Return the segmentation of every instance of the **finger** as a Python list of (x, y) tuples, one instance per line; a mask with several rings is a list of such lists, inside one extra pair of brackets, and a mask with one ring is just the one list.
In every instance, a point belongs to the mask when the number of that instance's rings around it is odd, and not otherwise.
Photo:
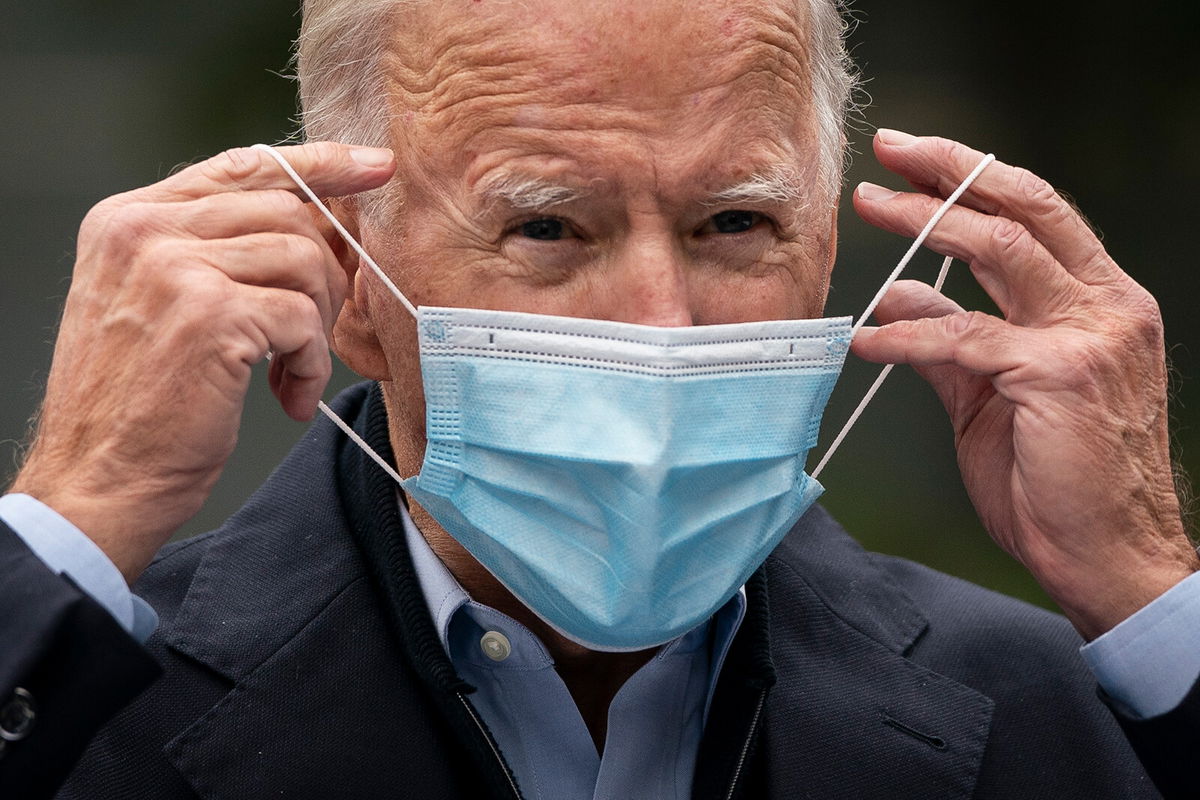
[[(927, 284), (917, 281), (903, 280), (895, 283), (876, 308), (875, 317), (884, 324), (907, 320), (942, 317), (965, 311), (962, 307)], [(955, 365), (915, 366), (914, 368), (933, 388), (947, 411), (955, 418), (959, 410), (959, 399), (977, 397), (989, 382), (988, 378), (968, 372)], [(859, 348), (860, 342), (866, 342), (859, 334), (851, 345), (856, 355), (866, 358)]]
[(256, 233), (229, 239), (199, 241), (182, 245), (195, 260), (217, 269), (239, 284), (287, 290), (304, 294), (311, 299), (318, 309), (325, 331), (330, 329), (345, 297), (346, 277), (325, 240), (306, 235), (277, 233)]
[[(962, 197), (960, 204), (985, 213), (1007, 217), (1024, 225), (1069, 273), (1088, 284), (1112, 283), (1124, 279), (1124, 274), (1109, 257), (1095, 234), (1071, 204), (1058, 194), (1050, 184), (1027, 170), (997, 161), (988, 166)], [(985, 155), (960, 143), (938, 137), (913, 137), (900, 132), (879, 129), (873, 142), (876, 155), (882, 165), (920, 187), (936, 187), (939, 196), (948, 197)]]
[(911, 319), (896, 321), (878, 328), (862, 328), (854, 340), (855, 353), (866, 360), (882, 363), (901, 363), (919, 367), (955, 366), (978, 375), (993, 376), (1022, 366), (1029, 352), (1036, 352), (1036, 343), (1031, 341), (1033, 331), (1009, 324), (998, 318), (976, 311), (961, 311), (934, 318)]
[[(967, 208), (951, 207), (926, 240), (926, 245), (938, 252), (967, 262), (981, 285), (1008, 318), (1021, 325), (1039, 321), (1051, 312), (1068, 308), (1077, 301), (1083, 285), (1067, 273), (1039, 241), (1021, 224), (1008, 218), (987, 215)], [(893, 191), (864, 182), (855, 192), (854, 203), (857, 212), (868, 223), (908, 237), (916, 237), (941, 205), (940, 200), (920, 194)]]
[[(283, 190), (300, 194), (301, 190), (282, 168), (269, 154), (254, 148), (234, 148), (195, 165), (135, 193), (151, 201), (172, 202), (195, 199), (207, 195), (234, 191)], [(302, 145), (276, 148), (319, 197), (344, 196), (382, 186), (395, 170), (394, 154), (388, 149), (356, 147), (332, 142), (317, 142)]]
[(925, 283), (914, 280), (898, 280), (890, 289), (878, 305), (874, 313), (877, 320), (885, 325), (896, 321), (945, 316), (964, 311), (963, 307)]
[(332, 364), (323, 322), (317, 307), (309, 297), (297, 292), (255, 287), (244, 287), (235, 311), (249, 328), (248, 344), (241, 353), (242, 360), (249, 364), (258, 363), (269, 351), (274, 353), (269, 374), (271, 388), (286, 413), (295, 420), (310, 421), (332, 373)]
[(259, 191), (220, 193), (169, 205), (164, 222), (180, 233), (203, 239), (223, 239), (256, 232), (296, 233), (323, 237), (308, 210), (309, 204), (296, 195), (283, 189), (271, 189)]
[[(178, 232), (206, 240), (230, 239), (262, 232), (300, 235), (312, 239), (324, 253), (325, 278), (335, 316), (345, 295), (346, 271), (340, 263), (340, 255), (345, 249), (345, 243), (327, 219), (294, 194), (283, 190), (265, 190), (253, 192), (234, 192), (205, 196), (195, 200), (168, 205), (172, 212), (164, 216), (168, 225)], [(271, 278), (264, 280), (248, 275), (240, 280), (259, 285), (270, 285)], [(280, 285), (286, 288), (306, 289), (281, 276)], [(144, 204), (153, 208), (162, 207), (155, 204)]]

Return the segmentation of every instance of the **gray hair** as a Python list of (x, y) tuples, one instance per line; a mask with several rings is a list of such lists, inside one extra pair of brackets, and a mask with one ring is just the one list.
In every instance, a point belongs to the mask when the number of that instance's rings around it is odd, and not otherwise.
[[(384, 63), (389, 37), (397, 13), (424, 0), (303, 0), (302, 24), (294, 56), (300, 99), (300, 120), (305, 138), (379, 147), (389, 147), (391, 115), (385, 93)], [(833, 205), (847, 159), (844, 126), (854, 107), (853, 96), (858, 78), (844, 41), (850, 26), (844, 0), (796, 0), (809, 5), (809, 60), (820, 149), (818, 182)], [(366, 200), (368, 214), (382, 200), (377, 189)]]

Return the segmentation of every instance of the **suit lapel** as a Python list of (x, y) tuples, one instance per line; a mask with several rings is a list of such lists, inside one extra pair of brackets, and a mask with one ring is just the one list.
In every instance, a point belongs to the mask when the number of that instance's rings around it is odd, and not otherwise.
[(904, 655), (928, 625), (911, 600), (819, 507), (809, 514), (766, 564), (771, 610), (771, 653), (778, 679), (767, 700), (762, 752), (765, 756), (766, 781), (772, 796), (822, 798), (971, 797), (990, 729), (993, 701), (976, 691), (908, 660)]
[[(353, 541), (337, 482), (339, 435), (331, 426), (318, 426), (298, 445), (270, 479), (214, 539), (195, 572), (178, 611), (158, 631), (167, 647), (227, 679), (233, 689), (164, 747), (166, 756), (201, 798), (288, 796), (294, 798), (403, 795), (436, 797), (454, 795), (464, 778), (450, 762), (457, 750), (382, 613), (380, 599)], [(353, 419), (365, 390), (339, 397), (340, 413)]]
[[(291, 798), (370, 797), (488, 797), (464, 740), (487, 747), (473, 721), (466, 733), (455, 729), (452, 711), (465, 716), (459, 694), (472, 690), (458, 679), (442, 650), (408, 565), (391, 568), (404, 573), (408, 615), (402, 620), (387, 606), (392, 597), (382, 590), (385, 565), (377, 552), (369, 565), (360, 550), (365, 529), (383, 524), (384, 550), (403, 550), (394, 485), (331, 425), (319, 424), (300, 442), (275, 473), (214, 539), (196, 570), (177, 613), (163, 620), (159, 633), (168, 648), (222, 676), (234, 687), (215, 705), (164, 746), (165, 755), (201, 798), (286, 796)], [(361, 412), (369, 391), (364, 386), (340, 395), (333, 407), (381, 452), (387, 454), (387, 427), (376, 389), (372, 389), (374, 412)]]
[(345, 588), (307, 625), (274, 654), (239, 679), (229, 694), (164, 748), (166, 756), (201, 798), (282, 796), (302, 800), (324, 800), (331, 797), (456, 796), (462, 791), (450, 760), (455, 748), (392, 646), (382, 617), (372, 611), (372, 590), (364, 578)]

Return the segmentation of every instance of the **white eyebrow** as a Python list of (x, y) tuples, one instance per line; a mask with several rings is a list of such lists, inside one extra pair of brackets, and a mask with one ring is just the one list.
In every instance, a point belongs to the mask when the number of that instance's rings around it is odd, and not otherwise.
[[(566, 185), (543, 179), (512, 173), (502, 173), (483, 180), (476, 191), (488, 201), (502, 201), (516, 209), (542, 210), (576, 201), (590, 195), (590, 190)], [(711, 193), (703, 205), (715, 205), (735, 203), (795, 203), (806, 198), (810, 188), (795, 168), (785, 165), (778, 165), (756, 173), (740, 183)]]
[(500, 174), (483, 181), (477, 191), (487, 200), (501, 200), (513, 208), (540, 210), (578, 200), (590, 194), (586, 190), (541, 179), (514, 174)]
[(710, 205), (737, 203), (760, 203), (764, 202), (795, 203), (806, 198), (810, 188), (794, 167), (778, 165), (761, 172), (757, 172), (741, 183), (722, 189), (711, 194), (705, 204)]

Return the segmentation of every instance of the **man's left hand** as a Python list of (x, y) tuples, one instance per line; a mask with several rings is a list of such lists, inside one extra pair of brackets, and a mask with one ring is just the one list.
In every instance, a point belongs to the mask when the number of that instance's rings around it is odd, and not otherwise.
[[(883, 328), (864, 328), (852, 344), (855, 354), (872, 361), (911, 364), (933, 385), (952, 419), (959, 465), (968, 492), (990, 536), (1031, 571), (1087, 640), (1104, 633), (1200, 567), (1184, 528), (1173, 480), (1168, 440), (1167, 383), (1162, 322), (1155, 299), (1116, 265), (1082, 217), (1050, 185), (1030, 172), (998, 162), (989, 165), (926, 240), (931, 249), (965, 261), (1004, 317), (963, 309), (925, 284), (899, 281), (875, 312)], [(894, 193), (864, 183), (854, 195), (855, 210), (870, 224), (914, 238), (941, 203), (984, 156), (953, 141), (880, 130), (874, 144), (879, 162), (911, 183), (915, 191)]]

